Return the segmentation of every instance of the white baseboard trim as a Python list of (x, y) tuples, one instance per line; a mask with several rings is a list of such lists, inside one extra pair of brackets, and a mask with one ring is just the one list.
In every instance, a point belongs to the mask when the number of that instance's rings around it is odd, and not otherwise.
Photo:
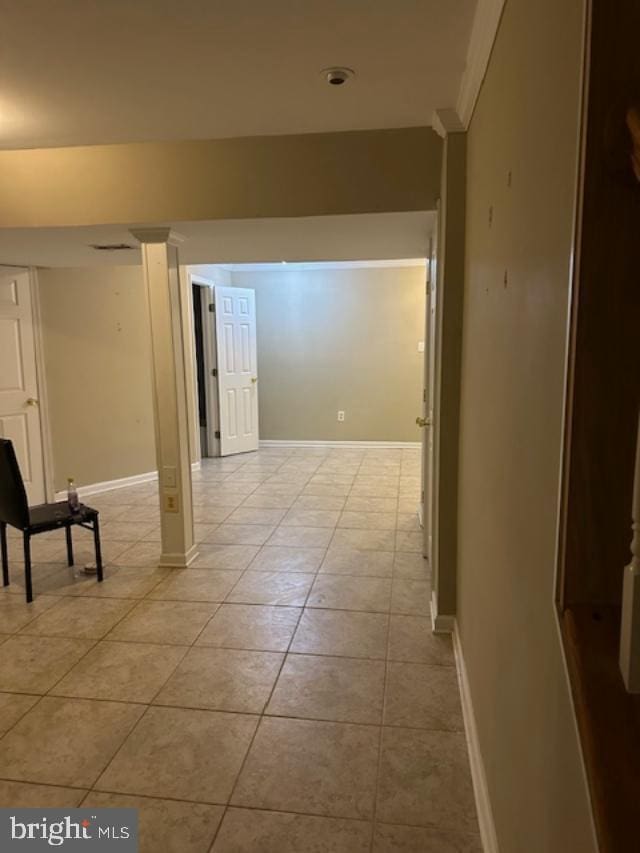
[[(78, 494), (81, 499), (108, 491), (114, 490), (157, 481), (158, 477), (157, 471), (153, 471), (126, 477), (82, 486), (78, 488)], [(67, 496), (66, 490), (55, 493), (55, 501), (64, 500)], [(201, 462), (196, 462), (191, 465), (192, 471), (198, 471), (201, 467)]]
[(430, 605), (432, 628), (433, 633), (446, 633), (450, 634), (454, 631), (455, 623), (455, 616), (449, 615), (443, 615), (438, 613), (437, 597), (434, 589), (432, 591)]
[(482, 755), (479, 742), (470, 688), (462, 649), (456, 623), (454, 618), (453, 639), (453, 644), (461, 698), (464, 723), (473, 785), (481, 838), (484, 853), (499, 853), (499, 849)]
[(329, 448), (377, 449), (419, 449), (421, 446), (421, 442), (366, 441), (321, 441), (285, 440), (260, 440), (259, 446), (264, 448), (275, 447), (279, 447), (283, 448), (290, 447)]

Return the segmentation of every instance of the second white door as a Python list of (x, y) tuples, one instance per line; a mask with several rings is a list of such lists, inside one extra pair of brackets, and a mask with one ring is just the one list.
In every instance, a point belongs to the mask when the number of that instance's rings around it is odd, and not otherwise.
[(34, 340), (29, 272), (0, 268), (0, 436), (12, 441), (24, 481), (29, 504), (43, 503), (45, 499), (44, 475)]
[(258, 413), (258, 384), (257, 361), (255, 293), (250, 289), (215, 286), (215, 307), (218, 387), (220, 419), (220, 456), (257, 450), (259, 442)]

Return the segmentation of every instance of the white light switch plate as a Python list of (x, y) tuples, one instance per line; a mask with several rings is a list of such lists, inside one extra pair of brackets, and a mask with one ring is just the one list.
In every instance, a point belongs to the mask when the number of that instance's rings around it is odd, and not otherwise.
[(417, 347), (418, 352), (423, 353), (425, 350), (425, 342), (423, 341), (419, 341)]

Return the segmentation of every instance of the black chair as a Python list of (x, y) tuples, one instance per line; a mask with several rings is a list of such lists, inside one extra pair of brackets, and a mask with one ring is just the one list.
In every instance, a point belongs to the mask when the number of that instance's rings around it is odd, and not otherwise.
[(64, 527), (66, 534), (68, 565), (74, 566), (73, 546), (71, 529), (75, 524), (93, 531), (98, 583), (103, 581), (103, 571), (98, 518), (98, 511), (80, 504), (77, 511), (73, 512), (66, 501), (29, 507), (23, 480), (11, 440), (0, 439), (0, 547), (2, 559), (3, 586), (9, 586), (8, 548), (6, 527), (10, 525), (22, 531), (24, 548), (26, 600), (33, 601), (31, 571), (31, 536), (37, 534)]

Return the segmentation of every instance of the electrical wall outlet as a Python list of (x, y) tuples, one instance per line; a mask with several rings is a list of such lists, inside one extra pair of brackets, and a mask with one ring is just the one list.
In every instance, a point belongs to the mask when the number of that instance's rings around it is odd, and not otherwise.
[(164, 495), (164, 508), (165, 512), (174, 513), (178, 513), (179, 507), (178, 497), (177, 493), (165, 492)]
[(345, 418), (345, 412), (341, 410), (337, 412), (337, 418), (338, 422), (344, 422)]

